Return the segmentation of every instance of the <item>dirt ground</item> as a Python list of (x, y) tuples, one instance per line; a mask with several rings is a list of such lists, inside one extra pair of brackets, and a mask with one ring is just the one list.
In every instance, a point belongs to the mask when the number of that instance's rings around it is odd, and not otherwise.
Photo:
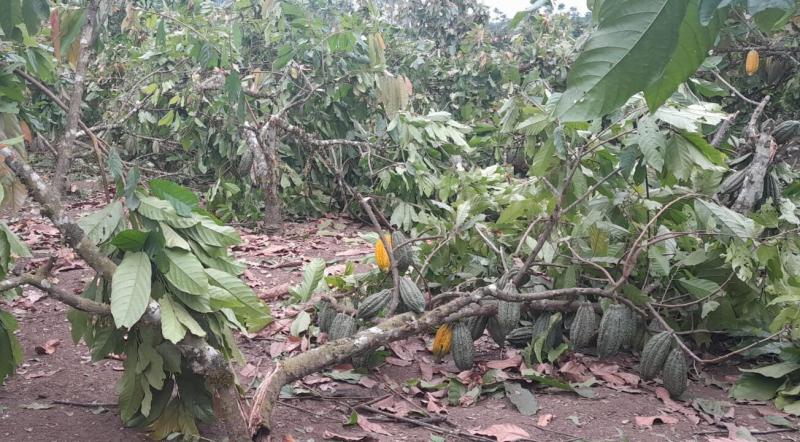
[[(737, 376), (735, 365), (718, 366), (696, 378), (680, 402), (660, 398), (658, 384), (640, 382), (634, 373), (635, 357), (629, 354), (601, 363), (591, 356), (568, 355), (569, 365), (536, 367), (557, 377), (595, 376), (599, 383), (592, 388), (594, 399), (532, 383), (526, 384), (539, 403), (536, 415), (523, 416), (502, 393), (453, 406), (447, 404), (446, 391), (420, 388), (417, 378), (434, 384), (454, 375), (473, 385), (484, 370), (495, 368), (511, 377), (519, 377), (519, 360), (516, 351), (502, 351), (484, 336), (478, 343), (477, 370), (459, 374), (449, 357), (437, 365), (428, 350), (431, 336), (394, 345), (384, 364), (357, 379), (337, 380), (336, 373), (315, 374), (294, 385), (295, 397), (282, 399), (274, 415), (277, 426), (273, 441), (364, 440), (395, 441), (438, 441), (433, 430), (364, 412), (358, 425), (345, 425), (355, 405), (383, 399), (372, 406), (397, 415), (424, 420), (437, 428), (468, 433), (493, 428), (499, 440), (521, 428), (528, 436), (521, 440), (550, 441), (695, 441), (726, 442), (749, 439), (729, 437), (731, 426), (749, 429), (756, 440), (800, 440), (800, 434), (768, 424), (766, 416), (780, 413), (764, 403), (734, 404), (724, 390)], [(145, 430), (124, 428), (117, 414), (115, 384), (121, 373), (123, 363), (112, 358), (92, 363), (85, 344), (72, 345), (65, 306), (43, 297), (34, 289), (26, 289), (22, 297), (0, 305), (18, 318), (21, 330), (17, 333), (25, 353), (23, 366), (0, 387), (0, 441), (149, 441)], [(282, 236), (266, 237), (242, 230), (245, 244), (237, 249), (237, 256), (250, 265), (245, 279), (272, 306), (277, 322), (255, 337), (238, 337), (248, 363), (239, 369), (242, 385), (256, 387), (259, 376), (270, 370), (271, 360), (307, 349), (308, 339), (289, 339), (288, 327), (295, 312), (285, 304), (285, 288), (302, 280), (302, 264), (319, 256), (335, 266), (349, 260), (369, 266), (364, 260), (371, 248), (357, 234), (365, 228), (350, 220), (332, 217), (300, 224), (290, 223)], [(58, 254), (57, 278), (62, 286), (78, 291), (91, 273), (79, 259), (59, 245), (57, 232), (31, 207), (5, 220), (33, 248), (35, 259), (25, 265), (32, 266), (53, 254)], [(73, 203), (69, 211), (76, 215), (98, 203), (96, 197), (80, 204)], [(224, 441), (224, 433), (212, 426), (204, 429), (206, 440)], [(471, 440), (465, 436), (443, 435), (444, 440)], [(794, 426), (798, 421), (792, 417), (785, 416)]]

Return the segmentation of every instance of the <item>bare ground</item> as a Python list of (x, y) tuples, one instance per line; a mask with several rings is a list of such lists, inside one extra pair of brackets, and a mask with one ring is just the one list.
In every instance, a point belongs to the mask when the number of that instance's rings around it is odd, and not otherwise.
[[(733, 365), (717, 366), (694, 381), (681, 402), (665, 402), (656, 395), (657, 384), (639, 382), (633, 375), (635, 358), (626, 354), (610, 362), (617, 363), (594, 389), (596, 399), (586, 399), (575, 394), (528, 383), (538, 400), (539, 410), (535, 416), (524, 416), (500, 393), (455, 407), (447, 404), (446, 391), (422, 390), (413, 381), (420, 378), (434, 383), (456, 375), (476, 386), (480, 373), (515, 354), (503, 352), (485, 337), (479, 342), (477, 371), (458, 374), (449, 357), (440, 364), (433, 363), (429, 348), (430, 336), (399, 345), (389, 361), (361, 378), (356, 384), (334, 380), (326, 373), (314, 375), (295, 385), (297, 391), (307, 391), (313, 394), (283, 399), (275, 412), (276, 431), (274, 440), (324, 440), (337, 435), (352, 438), (346, 440), (429, 441), (436, 432), (362, 412), (369, 421), (364, 425), (345, 425), (355, 405), (384, 397), (377, 407), (417, 419), (422, 417), (413, 410), (428, 411), (430, 422), (442, 429), (466, 431), (510, 424), (524, 430), (533, 441), (605, 440), (730, 442), (724, 423), (761, 431), (779, 430), (765, 421), (764, 415), (778, 413), (766, 404), (733, 404), (720, 386), (734, 381), (737, 371)], [(65, 306), (42, 297), (33, 289), (26, 289), (23, 298), (1, 304), (20, 320), (19, 337), (26, 356), (17, 374), (0, 387), (0, 441), (134, 441), (149, 440), (145, 430), (123, 428), (117, 414), (115, 384), (121, 374), (122, 362), (110, 358), (92, 364), (85, 344), (72, 345)], [(256, 386), (258, 377), (269, 370), (273, 358), (304, 350), (309, 341), (288, 339), (288, 329), (293, 311), (283, 303), (286, 284), (298, 283), (302, 277), (302, 264), (318, 256), (331, 262), (362, 261), (370, 249), (357, 235), (362, 226), (343, 218), (326, 218), (302, 224), (289, 224), (283, 236), (267, 237), (245, 232), (246, 243), (236, 254), (251, 266), (245, 277), (252, 287), (270, 303), (278, 320), (266, 331), (253, 338), (239, 337), (248, 364), (240, 369), (242, 385)], [(26, 240), (40, 260), (56, 252), (61, 258), (57, 276), (63, 286), (78, 291), (91, 273), (72, 253), (59, 247), (56, 233), (33, 209), (27, 209), (7, 221)], [(732, 406), (716, 422), (690, 405), (697, 398), (727, 402)], [(796, 432), (757, 434), (757, 440), (800, 440)], [(665, 416), (666, 423), (657, 422), (652, 426), (637, 425), (637, 417)], [(204, 429), (209, 440), (225, 441), (224, 434), (212, 426)], [(598, 363), (593, 357), (571, 355), (570, 359), (586, 367)], [(52, 355), (35, 349), (53, 340), (60, 341)], [(80, 213), (93, 204), (73, 204), (72, 213)], [(502, 372), (519, 377), (515, 366)], [(460, 440), (465, 438), (448, 435), (445, 440)], [(698, 433), (719, 431), (712, 435)]]

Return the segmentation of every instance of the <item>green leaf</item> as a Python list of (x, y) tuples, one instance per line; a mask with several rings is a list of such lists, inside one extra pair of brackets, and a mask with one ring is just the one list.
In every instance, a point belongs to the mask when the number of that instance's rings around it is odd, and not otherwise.
[(667, 141), (665, 136), (660, 132), (654, 117), (648, 115), (640, 119), (637, 126), (638, 130), (632, 139), (638, 146), (644, 157), (647, 164), (660, 173), (664, 165), (664, 153), (667, 147)]
[(740, 369), (740, 371), (747, 373), (755, 373), (767, 377), (777, 379), (783, 378), (785, 376), (800, 369), (800, 364), (789, 362), (781, 362), (776, 364), (750, 369)]
[(652, 84), (645, 89), (644, 95), (650, 110), (653, 111), (662, 105), (677, 89), (680, 84), (685, 82), (695, 72), (705, 59), (709, 51), (713, 46), (720, 28), (721, 21), (718, 14), (713, 14), (713, 18), (705, 24), (700, 24), (699, 7), (700, 0), (690, 0), (686, 10), (686, 13), (680, 26), (677, 46), (661, 76)]
[(22, 361), (22, 350), (13, 332), (17, 329), (17, 321), (12, 315), (0, 309), (0, 383), (8, 376), (14, 373), (17, 365)]
[(111, 244), (124, 251), (139, 251), (143, 248), (150, 232), (128, 229), (120, 232), (112, 239)]
[(699, 12), (699, 16), (701, 24), (705, 26), (709, 24), (715, 16), (717, 10), (721, 8), (725, 7), (731, 4), (734, 0), (701, 0), (700, 8)]
[(169, 248), (175, 248), (182, 249), (187, 251), (191, 251), (191, 248), (188, 242), (179, 234), (168, 225), (162, 222), (159, 222), (159, 226), (164, 237), (165, 242), (165, 246)]
[(547, 171), (550, 166), (555, 160), (555, 145), (551, 140), (543, 144), (537, 151), (533, 159), (528, 172), (528, 176), (543, 176)]
[(539, 411), (539, 405), (537, 400), (532, 392), (516, 382), (505, 382), (504, 387), (506, 395), (522, 416), (533, 416)]
[(111, 312), (115, 323), (118, 328), (125, 327), (130, 328), (139, 320), (146, 310), (150, 300), (151, 282), (151, 263), (146, 253), (142, 252), (127, 252), (122, 261), (115, 271), (111, 286)]
[(165, 275), (166, 279), (173, 285), (180, 290), (188, 294), (207, 296), (208, 286), (208, 280), (202, 265), (194, 255), (188, 252), (171, 249), (165, 249), (164, 253), (169, 264), (169, 270)]
[(173, 302), (167, 293), (159, 299), (161, 318), (161, 325), (163, 337), (175, 344), (181, 341), (185, 336), (186, 332), (185, 328), (178, 319), (175, 310), (175, 302)]
[(720, 206), (714, 203), (702, 200), (695, 200), (695, 211), (703, 211), (709, 214), (716, 222), (721, 233), (743, 239), (747, 239), (755, 237), (760, 231), (754, 221), (726, 207)]
[[(31, 253), (27, 245), (19, 239), (19, 237), (12, 231), (8, 227), (4, 222), (0, 221), (0, 232), (4, 233), (9, 246), (9, 250), (11, 254), (19, 258), (28, 258), (32, 257)], [(0, 189), (3, 187), (0, 184)]]
[(77, 223), (82, 229), (88, 238), (96, 245), (105, 241), (110, 238), (123, 216), (122, 205), (119, 201), (114, 201), (99, 211), (88, 215), (81, 218)]
[(311, 318), (309, 314), (305, 311), (301, 311), (296, 317), (292, 323), (290, 328), (290, 332), (292, 336), (300, 336), (303, 332), (307, 331), (309, 326), (311, 322)]
[(606, 0), (600, 12), (598, 29), (592, 33), (578, 58), (573, 64), (567, 79), (568, 88), (561, 96), (555, 110), (555, 115), (565, 121), (582, 121), (589, 120), (608, 114), (621, 106), (634, 94), (643, 90), (662, 73), (670, 58), (667, 54), (672, 54), (677, 45), (680, 26), (686, 10), (686, 0)]
[(704, 279), (694, 278), (689, 279), (685, 278), (681, 278), (676, 281), (681, 287), (693, 295), (697, 298), (702, 298), (718, 291), (720, 287), (716, 282)]
[(303, 280), (301, 284), (290, 288), (289, 291), (295, 298), (302, 302), (306, 302), (311, 296), (317, 288), (324, 275), (324, 273), (326, 262), (320, 258), (316, 258), (305, 266), (304, 271)]
[(184, 230), (188, 236), (199, 243), (219, 247), (227, 247), (236, 245), (240, 243), (241, 239), (235, 229), (229, 226), (221, 226), (216, 224), (207, 218), (202, 218), (199, 224)]
[(141, 215), (155, 221), (167, 221), (173, 218), (177, 217), (176, 209), (167, 201), (155, 197), (149, 196), (139, 195), (140, 203), (137, 210)]
[(270, 311), (268, 306), (261, 301), (245, 283), (235, 276), (225, 272), (210, 268), (205, 270), (212, 284), (225, 290), (238, 301), (238, 306), (231, 306), (237, 315), (243, 318), (249, 332), (255, 332), (261, 329), (271, 321)]
[(149, 181), (149, 187), (153, 195), (170, 202), (179, 216), (187, 217), (191, 215), (192, 210), (198, 207), (199, 199), (195, 193), (184, 187), (167, 180), (154, 179)]
[(756, 400), (765, 401), (774, 398), (777, 390), (783, 383), (783, 379), (774, 379), (766, 377), (753, 373), (745, 373), (739, 379), (732, 389), (730, 395), (737, 400)]

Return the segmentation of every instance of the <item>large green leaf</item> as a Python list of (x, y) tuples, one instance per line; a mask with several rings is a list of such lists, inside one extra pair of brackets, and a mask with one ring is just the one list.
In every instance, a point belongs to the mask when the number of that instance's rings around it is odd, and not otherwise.
[(560, 98), (554, 114), (564, 121), (581, 121), (593, 119), (608, 114), (622, 105), (634, 94), (645, 89), (661, 74), (677, 44), (680, 26), (686, 10), (686, 0), (605, 0), (600, 13), (598, 29), (591, 35), (579, 57), (572, 66), (567, 80), (568, 88)]
[(161, 324), (162, 334), (164, 338), (176, 344), (184, 338), (186, 333), (186, 329), (178, 319), (175, 310), (175, 303), (167, 293), (159, 299), (161, 318)]
[(709, 24), (714, 18), (716, 14), (718, 9), (728, 6), (736, 0), (701, 0), (700, 5), (699, 12), (699, 16), (701, 24), (705, 26)]
[(190, 215), (193, 209), (197, 207), (200, 199), (189, 189), (167, 180), (158, 179), (154, 179), (149, 182), (149, 187), (153, 195), (169, 202), (175, 209), (178, 215), (186, 217)]
[(151, 282), (151, 263), (146, 253), (142, 252), (127, 252), (122, 261), (115, 271), (111, 286), (111, 310), (114, 321), (118, 328), (124, 327), (131, 328), (141, 317), (144, 313), (150, 300)]
[(14, 373), (16, 367), (22, 360), (23, 353), (14, 333), (17, 327), (17, 321), (12, 315), (4, 311), (0, 310), (0, 383), (9, 375)]
[(673, 53), (662, 75), (652, 84), (645, 89), (644, 95), (651, 112), (659, 107), (673, 94), (680, 84), (686, 81), (693, 74), (706, 58), (708, 52), (713, 46), (720, 28), (721, 20), (718, 13), (714, 14), (712, 19), (705, 25), (701, 24), (699, 14), (699, 6), (700, 0), (690, 0), (683, 21), (680, 26), (677, 48)]
[(229, 226), (221, 226), (216, 224), (208, 218), (201, 218), (200, 223), (183, 231), (190, 237), (199, 243), (219, 247), (226, 247), (236, 245), (240, 243), (241, 239), (235, 229)]
[(761, 230), (754, 221), (728, 208), (703, 200), (695, 200), (695, 209), (702, 218), (703, 212), (710, 215), (713, 220), (716, 221), (716, 226), (722, 234), (742, 239), (747, 239), (754, 238)]
[(0, 232), (4, 233), (9, 246), (10, 253), (15, 256), (21, 258), (28, 258), (32, 257), (31, 253), (27, 245), (19, 239), (19, 237), (12, 231), (8, 227), (4, 222), (0, 222)]
[(304, 269), (303, 281), (300, 285), (291, 287), (288, 291), (299, 300), (303, 302), (307, 301), (317, 288), (324, 275), (324, 272), (326, 264), (324, 260), (317, 258), (307, 264)]
[(208, 286), (208, 281), (202, 265), (198, 259), (192, 254), (188, 252), (172, 249), (165, 249), (164, 252), (166, 258), (169, 263), (169, 269), (165, 276), (170, 283), (183, 292), (194, 295), (207, 296)]
[(182, 249), (188, 251), (192, 250), (189, 243), (179, 234), (174, 230), (167, 224), (159, 221), (159, 226), (165, 241), (165, 246), (171, 248), (175, 248)]
[[(212, 284), (226, 291), (234, 298), (238, 301), (238, 305), (228, 305), (237, 315), (242, 317), (247, 326), (249, 332), (254, 332), (259, 330), (268, 324), (271, 320), (270, 311), (269, 307), (260, 300), (247, 285), (238, 278), (228, 273), (214, 269), (205, 269)], [(216, 298), (222, 300), (228, 297), (223, 295)]]
[(663, 169), (664, 163), (664, 155), (667, 145), (666, 137), (660, 132), (654, 117), (648, 115), (640, 119), (638, 125), (638, 130), (632, 139), (638, 146), (644, 157), (647, 164), (655, 170), (659, 172)]
[(120, 221), (123, 214), (122, 205), (119, 201), (115, 201), (99, 211), (85, 216), (78, 221), (78, 225), (80, 226), (86, 235), (95, 245), (103, 242), (110, 238)]

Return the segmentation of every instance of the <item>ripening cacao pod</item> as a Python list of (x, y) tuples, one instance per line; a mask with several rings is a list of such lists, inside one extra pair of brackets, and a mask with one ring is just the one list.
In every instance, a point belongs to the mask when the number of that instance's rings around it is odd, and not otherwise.
[(357, 327), (356, 320), (352, 317), (343, 313), (337, 313), (330, 327), (329, 338), (331, 341), (351, 336), (356, 333)]
[(493, 316), (488, 319), (486, 327), (492, 339), (498, 346), (503, 347), (505, 346), (505, 337), (507, 333), (504, 331), (498, 320), (496, 316)]
[(391, 289), (385, 289), (369, 296), (361, 301), (358, 306), (356, 317), (360, 319), (369, 319), (380, 313), (391, 301)]
[(672, 397), (679, 398), (686, 390), (688, 382), (688, 365), (682, 349), (676, 348), (669, 353), (664, 364), (662, 374), (662, 379), (665, 387)]
[(523, 326), (525, 327), (520, 327), (513, 330), (506, 335), (506, 340), (512, 347), (519, 348), (525, 348), (531, 341), (534, 336), (534, 326)]
[(331, 305), (328, 301), (324, 301), (319, 304), (318, 321), (318, 326), (321, 332), (329, 333), (331, 325), (337, 313), (335, 309)]
[(577, 310), (574, 318), (570, 327), (570, 338), (574, 348), (585, 348), (589, 346), (597, 330), (597, 317), (592, 302), (581, 303)]
[(426, 304), (424, 296), (420, 290), (412, 280), (407, 276), (402, 276), (398, 282), (400, 297), (404, 305), (410, 310), (417, 313), (422, 313), (425, 309), (425, 304)]
[(392, 251), (397, 262), (397, 266), (398, 270), (401, 274), (406, 272), (406, 271), (413, 262), (413, 256), (410, 244), (406, 244), (400, 247), (397, 247), (408, 241), (407, 237), (400, 231), (395, 231), (392, 235), (392, 241), (393, 247)]
[(749, 50), (746, 56), (745, 63), (745, 70), (747, 75), (751, 76), (755, 74), (758, 70), (759, 66), (759, 53), (755, 50)]
[(437, 329), (432, 346), (432, 352), (437, 362), (441, 360), (442, 357), (450, 352), (453, 335), (453, 331), (450, 324), (444, 324)]
[(608, 306), (601, 319), (598, 332), (597, 345), (598, 354), (602, 359), (616, 354), (622, 346), (626, 336), (627, 314), (625, 306), (618, 304)]
[(474, 347), (471, 332), (464, 321), (458, 321), (453, 326), (451, 351), (456, 367), (462, 370), (467, 370), (472, 368), (474, 360)]
[(473, 341), (479, 339), (483, 334), (489, 320), (489, 316), (474, 316), (467, 319), (466, 322), (470, 330)]
[(384, 237), (384, 242), (379, 239), (375, 242), (375, 256), (376, 262), (378, 266), (381, 271), (388, 272), (391, 266), (390, 259), (386, 247), (383, 245), (385, 240), (387, 246), (390, 247), (392, 242), (391, 235), (386, 234)]
[(643, 349), (640, 358), (639, 372), (643, 380), (648, 380), (654, 378), (662, 368), (666, 359), (669, 354), (673, 339), (671, 333), (665, 331), (656, 334), (648, 340)]

